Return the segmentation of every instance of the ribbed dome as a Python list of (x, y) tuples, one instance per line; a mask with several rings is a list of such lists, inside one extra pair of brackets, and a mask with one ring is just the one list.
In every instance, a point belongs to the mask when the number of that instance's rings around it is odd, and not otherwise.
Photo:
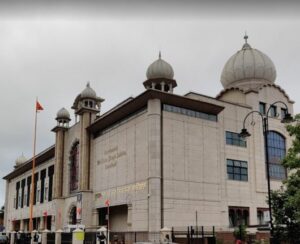
[(161, 53), (159, 53), (159, 58), (148, 67), (146, 75), (147, 77), (147, 79), (153, 79), (160, 78), (173, 79), (174, 77), (174, 72), (172, 66), (161, 58)]
[(57, 113), (56, 119), (58, 120), (59, 119), (63, 119), (70, 120), (70, 115), (68, 111), (68, 110), (63, 107), (63, 108), (60, 109)]
[(24, 157), (23, 153), (22, 155), (18, 157), (15, 161), (15, 166), (17, 167), (21, 165), (27, 161), (28, 160)]
[(251, 47), (247, 42), (248, 36), (245, 36), (244, 38), (246, 42), (243, 46), (242, 49), (235, 54), (228, 60), (223, 69), (221, 77), (221, 81), (224, 88), (234, 87), (247, 88), (255, 88), (261, 85), (266, 84), (271, 84), (275, 82), (276, 76), (276, 70), (274, 65), (271, 59), (266, 55), (260, 51)]
[(90, 87), (90, 83), (88, 82), (85, 89), (81, 92), (81, 98), (89, 98), (96, 99), (97, 97), (96, 92)]

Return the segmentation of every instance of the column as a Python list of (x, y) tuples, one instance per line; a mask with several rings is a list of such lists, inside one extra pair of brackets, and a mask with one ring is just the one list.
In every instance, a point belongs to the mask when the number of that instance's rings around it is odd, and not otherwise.
[(47, 244), (47, 234), (51, 231), (47, 230), (43, 230), (42, 235), (42, 244)]
[(24, 232), (24, 220), (22, 219), (20, 219), (20, 232)]
[(165, 91), (165, 82), (163, 80), (161, 83), (161, 91)]
[(172, 93), (173, 93), (173, 87), (171, 83), (169, 85), (169, 92)]
[(88, 112), (86, 112), (81, 115), (81, 130), (80, 151), (80, 159), (81, 157), (80, 164), (81, 164), (80, 171), (80, 190), (89, 190), (89, 162), (89, 155), (90, 151), (89, 150), (90, 144), (89, 146), (90, 140), (90, 136), (86, 129), (90, 124), (92, 118), (92, 114)]
[(158, 241), (159, 237), (159, 232), (161, 228), (161, 103), (159, 99), (153, 99), (148, 101), (148, 156), (149, 170), (148, 175), (149, 179), (148, 181), (149, 187), (148, 210), (148, 222), (149, 224), (148, 229), (150, 233), (157, 233), (158, 235), (152, 235), (148, 237), (152, 241)]
[(93, 225), (96, 229), (97, 228), (99, 224), (98, 223), (98, 218), (99, 216), (98, 209), (93, 209), (92, 214), (92, 227)]
[(55, 234), (55, 244), (61, 244), (61, 236), (62, 230), (60, 229), (56, 231)]
[(64, 154), (63, 156), (64, 148), (64, 131), (62, 128), (58, 128), (56, 132), (56, 137), (55, 154), (55, 158), (54, 177), (54, 198), (57, 198), (62, 197), (63, 187), (63, 162)]

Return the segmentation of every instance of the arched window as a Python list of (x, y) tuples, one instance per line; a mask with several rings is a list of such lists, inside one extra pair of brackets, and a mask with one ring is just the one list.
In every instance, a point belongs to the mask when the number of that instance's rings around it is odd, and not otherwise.
[(70, 211), (69, 216), (69, 224), (74, 225), (77, 223), (77, 213), (76, 208), (77, 210), (76, 206), (73, 206)]
[(70, 192), (72, 192), (78, 190), (79, 172), (79, 143), (78, 141), (73, 144), (73, 145), (70, 152), (70, 180), (69, 178), (70, 186)]
[(273, 131), (269, 131), (268, 134), (268, 149), (270, 177), (274, 179), (278, 179), (281, 180), (286, 178), (286, 171), (284, 167), (281, 164), (282, 159), (285, 157), (286, 153), (286, 144), (285, 139), (282, 135), (277, 132)]

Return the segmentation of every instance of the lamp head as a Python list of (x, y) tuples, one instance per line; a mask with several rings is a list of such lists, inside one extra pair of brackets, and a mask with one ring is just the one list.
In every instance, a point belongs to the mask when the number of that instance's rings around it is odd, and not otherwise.
[(283, 123), (288, 123), (293, 122), (294, 119), (293, 118), (290, 113), (286, 112), (284, 118), (280, 121)]
[(247, 130), (246, 128), (243, 128), (240, 133), (239, 136), (243, 138), (246, 138), (251, 136), (251, 135)]

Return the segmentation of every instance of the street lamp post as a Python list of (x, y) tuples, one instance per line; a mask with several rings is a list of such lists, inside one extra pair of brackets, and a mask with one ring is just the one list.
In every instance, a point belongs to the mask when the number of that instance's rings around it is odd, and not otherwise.
[(272, 106), (276, 104), (280, 103), (284, 105), (286, 109), (285, 111), (284, 118), (280, 121), (283, 123), (287, 123), (292, 121), (293, 119), (290, 113), (288, 113), (288, 109), (287, 105), (283, 102), (281, 101), (277, 101), (270, 105), (266, 113), (264, 114), (263, 114), (259, 111), (252, 111), (247, 114), (244, 119), (243, 123), (243, 127), (241, 131), (240, 136), (244, 138), (251, 136), (251, 135), (247, 130), (245, 126), (245, 123), (248, 117), (252, 114), (256, 113), (260, 116), (262, 120), (263, 130), (264, 142), (265, 152), (265, 156), (267, 171), (267, 176), (268, 196), (269, 214), (270, 216), (270, 231), (271, 239), (272, 241), (273, 233), (273, 221), (272, 217), (271, 198), (270, 175), (270, 169), (268, 147), (268, 139), (269, 125), (268, 127), (269, 112)]

